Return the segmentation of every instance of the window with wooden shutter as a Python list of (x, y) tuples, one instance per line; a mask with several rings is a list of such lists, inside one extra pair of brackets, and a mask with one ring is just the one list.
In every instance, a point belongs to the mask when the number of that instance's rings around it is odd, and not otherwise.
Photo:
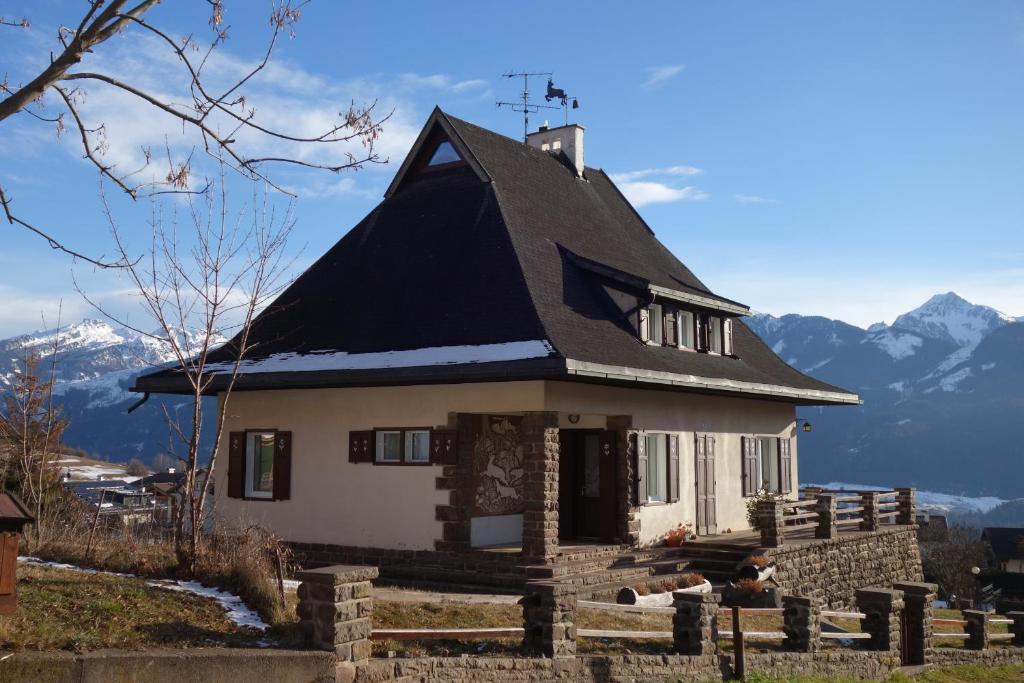
[(758, 460), (756, 439), (749, 437), (742, 437), (742, 490), (744, 496), (751, 496), (756, 494), (759, 487)]
[(696, 331), (695, 348), (699, 351), (707, 351), (708, 347), (707, 330), (707, 318), (706, 314), (697, 314), (695, 318), (696, 326)]
[(668, 502), (677, 502), (679, 498), (680, 483), (679, 478), (680, 473), (679, 466), (679, 437), (675, 434), (668, 435)]
[(245, 432), (231, 432), (229, 436), (228, 468), (227, 479), (227, 495), (231, 498), (244, 498), (244, 484), (245, 476), (244, 469), (245, 451), (246, 445)]
[(695, 334), (694, 312), (681, 309), (678, 313), (678, 346), (681, 348), (695, 349), (695, 344), (694, 340)]
[(430, 437), (430, 464), (453, 465), (457, 464), (457, 430), (432, 430)]
[(638, 317), (639, 337), (642, 342), (647, 343), (650, 339), (650, 312), (645, 306), (638, 309)]
[(349, 434), (349, 462), (356, 463), (372, 463), (374, 459), (374, 431), (370, 430), (363, 431), (351, 431)]
[(288, 431), (277, 431), (275, 435), (275, 452), (273, 466), (273, 500), (290, 500), (292, 449), (292, 433)]
[(780, 493), (787, 494), (793, 491), (792, 474), (791, 440), (787, 438), (779, 438), (779, 467), (780, 473), (779, 477), (780, 483)]
[(664, 318), (664, 337), (663, 344), (669, 346), (676, 346), (678, 341), (676, 323), (676, 311), (673, 309), (666, 308)]
[(731, 356), (735, 355), (733, 331), (733, 318), (725, 318), (723, 322), (723, 354)]
[(632, 437), (635, 456), (634, 469), (635, 499), (635, 504), (639, 506), (645, 504), (648, 498), (647, 479), (647, 474), (648, 466), (646, 448), (646, 435), (642, 432), (633, 432)]

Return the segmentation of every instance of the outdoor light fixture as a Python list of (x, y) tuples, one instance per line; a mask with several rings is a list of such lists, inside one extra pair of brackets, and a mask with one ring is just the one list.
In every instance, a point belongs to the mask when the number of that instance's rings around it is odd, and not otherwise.
[(980, 574), (981, 569), (977, 566), (973, 566), (970, 570), (972, 574), (976, 576)]
[(808, 433), (812, 431), (812, 427), (809, 421), (805, 420), (797, 419), (796, 423), (798, 427), (801, 421), (802, 423), (802, 431)]

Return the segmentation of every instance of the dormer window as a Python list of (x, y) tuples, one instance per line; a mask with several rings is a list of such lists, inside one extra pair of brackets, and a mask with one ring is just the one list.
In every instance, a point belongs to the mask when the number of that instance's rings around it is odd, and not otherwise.
[(686, 310), (680, 310), (676, 312), (678, 317), (677, 324), (678, 337), (677, 344), (680, 348), (691, 349), (695, 349), (694, 336), (694, 313)]
[(431, 167), (460, 162), (461, 158), (449, 140), (442, 140), (439, 144), (428, 162), (427, 166)]
[(656, 345), (662, 345), (664, 342), (664, 328), (663, 307), (659, 304), (653, 304), (649, 307), (650, 325), (650, 334), (649, 343)]
[(650, 345), (667, 346), (729, 356), (735, 355), (733, 339), (733, 319), (706, 312), (700, 313), (667, 305), (653, 303), (639, 309), (638, 330), (641, 341)]

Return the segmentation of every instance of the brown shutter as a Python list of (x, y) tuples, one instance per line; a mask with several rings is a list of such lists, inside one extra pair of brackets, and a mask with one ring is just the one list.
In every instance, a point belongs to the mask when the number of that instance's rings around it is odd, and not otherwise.
[(699, 351), (707, 351), (708, 347), (707, 328), (708, 330), (707, 319), (707, 315), (698, 312), (695, 316), (695, 328), (696, 333), (695, 340), (695, 348)]
[(456, 444), (457, 444), (457, 430), (432, 430), (430, 434), (430, 464), (453, 465), (457, 464)]
[(670, 434), (668, 438), (668, 502), (677, 502), (679, 499), (679, 491), (680, 487), (679, 478), (679, 437), (675, 434)]
[(755, 495), (757, 491), (756, 478), (757, 467), (756, 446), (756, 440), (751, 437), (742, 437), (742, 471), (743, 483), (742, 490), (744, 496), (750, 496)]
[(288, 500), (290, 495), (292, 457), (292, 433), (288, 431), (277, 431), (275, 435), (275, 452), (273, 466), (273, 500)]
[(635, 484), (636, 506), (645, 505), (648, 499), (647, 476), (647, 458), (645, 438), (645, 432), (634, 432), (633, 437), (634, 441), (635, 463), (634, 478)]
[(666, 309), (664, 316), (664, 321), (663, 325), (664, 335), (663, 344), (667, 346), (676, 346), (678, 342), (676, 320), (676, 311), (673, 309)]
[(723, 355), (735, 355), (734, 347), (733, 328), (733, 320), (730, 318), (725, 318), (723, 322)]
[(789, 438), (779, 438), (779, 460), (780, 482), (780, 493), (786, 494), (792, 492), (792, 471), (791, 442)]
[(716, 490), (717, 486), (716, 473), (715, 436), (706, 436), (707, 476), (707, 515), (708, 533), (713, 534), (717, 533), (717, 507)]
[(351, 431), (349, 441), (349, 462), (356, 463), (373, 462), (374, 456), (374, 433), (371, 429), (364, 431)]
[(227, 495), (231, 498), (244, 498), (244, 474), (246, 439), (246, 432), (231, 432), (229, 436), (228, 468), (227, 479)]
[(638, 314), (639, 337), (642, 342), (647, 343), (650, 339), (650, 310), (646, 307), (640, 307)]

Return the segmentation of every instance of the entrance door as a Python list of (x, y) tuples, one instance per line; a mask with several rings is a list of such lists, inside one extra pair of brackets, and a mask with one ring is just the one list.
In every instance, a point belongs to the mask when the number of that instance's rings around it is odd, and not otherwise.
[(698, 535), (717, 534), (716, 502), (715, 491), (715, 458), (714, 437), (707, 435), (697, 435), (695, 444), (696, 482), (695, 487), (697, 530)]
[(599, 539), (612, 541), (616, 534), (616, 483), (617, 477), (613, 433), (593, 430), (560, 430), (559, 532), (562, 539)]

